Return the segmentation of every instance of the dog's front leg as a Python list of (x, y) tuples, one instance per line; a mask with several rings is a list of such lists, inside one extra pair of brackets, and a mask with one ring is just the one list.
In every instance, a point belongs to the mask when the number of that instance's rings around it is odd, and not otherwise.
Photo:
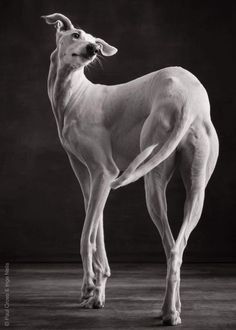
[[(103, 307), (105, 303), (105, 287), (107, 279), (110, 275), (110, 270), (108, 262), (105, 248), (103, 228), (103, 217), (101, 214), (99, 221), (98, 229), (96, 236), (96, 247), (95, 252), (93, 256), (93, 268), (95, 272), (95, 281), (92, 280), (85, 275), (83, 281), (81, 290), (82, 302), (82, 306), (84, 305), (83, 302), (95, 294), (97, 297), (96, 299), (99, 303), (99, 307)], [(80, 184), (84, 199), (85, 213), (87, 213), (88, 206), (90, 193), (90, 175), (87, 167), (76, 157), (72, 154), (68, 152), (69, 161)]]
[[(83, 294), (87, 294), (91, 291), (94, 295), (83, 296), (84, 299), (80, 306), (86, 308), (100, 308), (104, 306), (105, 292), (105, 284), (110, 271), (106, 260), (104, 260), (104, 254), (106, 259), (106, 255), (104, 252), (103, 233), (102, 222), (103, 210), (110, 191), (110, 185), (115, 176), (106, 171), (97, 171), (91, 174), (91, 185), (90, 196), (83, 230), (81, 238), (81, 255), (83, 264), (84, 274), (83, 288), (86, 288)], [(94, 287), (94, 281), (96, 281), (96, 287)], [(95, 269), (96, 275), (94, 273)]]
[(95, 252), (93, 256), (93, 266), (95, 274), (95, 279), (96, 285), (93, 293), (96, 301), (97, 301), (97, 307), (99, 308), (104, 307), (105, 303), (105, 289), (107, 280), (111, 273), (106, 253), (105, 246), (104, 237), (103, 220), (103, 216), (101, 215), (99, 222), (96, 238), (96, 248)]
[[(71, 153), (67, 152), (70, 163), (75, 174), (80, 184), (84, 199), (84, 203), (85, 213), (86, 215), (88, 207), (90, 192), (90, 177), (88, 169), (78, 158)], [(95, 287), (93, 279), (85, 277), (84, 275), (81, 291), (81, 297), (82, 301), (89, 298), (89, 297), (93, 295), (93, 291)]]

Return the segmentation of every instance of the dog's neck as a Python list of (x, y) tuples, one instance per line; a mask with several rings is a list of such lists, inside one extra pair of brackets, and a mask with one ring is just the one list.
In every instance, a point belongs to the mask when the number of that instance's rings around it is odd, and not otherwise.
[(58, 65), (57, 74), (54, 85), (53, 98), (54, 103), (56, 107), (60, 107), (61, 111), (65, 109), (73, 93), (81, 94), (90, 82), (89, 81), (84, 74), (84, 68), (76, 68), (68, 64)]
[(57, 122), (61, 126), (66, 108), (76, 94), (76, 99), (79, 105), (79, 98), (83, 96), (86, 89), (92, 84), (86, 77), (84, 73), (84, 67), (75, 67), (70, 64), (65, 63), (61, 63), (58, 57), (58, 53), (57, 50), (52, 53), (51, 57), (51, 61), (48, 79), (48, 93)]

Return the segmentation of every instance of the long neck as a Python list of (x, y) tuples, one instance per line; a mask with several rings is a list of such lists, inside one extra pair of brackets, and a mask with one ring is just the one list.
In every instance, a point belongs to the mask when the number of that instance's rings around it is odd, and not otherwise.
[(58, 67), (57, 74), (55, 81), (53, 93), (53, 100), (54, 106), (62, 111), (64, 111), (73, 93), (78, 93), (86, 87), (89, 82), (87, 78), (85, 77), (83, 68), (78, 68), (76, 69), (66, 63), (65, 65)]
[(80, 95), (82, 96), (84, 92), (92, 83), (88, 80), (84, 74), (84, 67), (76, 68), (68, 64), (61, 64), (58, 60), (57, 52), (54, 52), (51, 57), (51, 62), (49, 75), (48, 82), (48, 91), (52, 106), (55, 117), (58, 125), (59, 130), (62, 128), (64, 115), (67, 108), (74, 96), (78, 99)]

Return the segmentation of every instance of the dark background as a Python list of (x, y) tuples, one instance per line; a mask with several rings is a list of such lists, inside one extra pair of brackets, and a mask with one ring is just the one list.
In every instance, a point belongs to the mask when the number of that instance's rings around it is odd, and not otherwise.
[[(102, 67), (98, 64), (87, 70), (88, 77), (94, 82), (109, 84), (122, 83), (152, 71), (171, 65), (183, 66), (197, 76), (208, 90), (212, 111), (212, 118), (220, 139), (220, 156), (217, 167), (207, 189), (205, 205), (200, 223), (191, 236), (185, 255), (185, 261), (235, 261), (235, 167), (235, 131), (236, 111), (233, 100), (235, 89), (234, 79), (233, 46), (235, 39), (232, 30), (232, 8), (229, 2), (203, 1), (161, 1), (155, 0), (77, 1), (8, 1), (1, 0), (0, 68), (1, 78), (0, 95), (1, 99), (0, 142), (0, 209), (1, 223), (0, 256), (2, 260), (13, 261), (80, 261), (79, 244), (84, 215), (82, 195), (66, 156), (58, 140), (56, 126), (47, 95), (46, 84), (50, 54), (55, 47), (55, 30), (40, 19), (40, 15), (60, 12), (71, 18), (72, 22), (88, 32), (104, 39), (120, 50), (116, 56), (102, 60)], [(112, 261), (164, 261), (164, 254), (159, 236), (147, 213), (144, 198), (143, 180), (111, 193), (105, 209), (105, 234), (108, 257)], [(175, 233), (180, 226), (183, 208), (184, 192), (179, 176), (177, 174), (168, 189), (170, 223)]]

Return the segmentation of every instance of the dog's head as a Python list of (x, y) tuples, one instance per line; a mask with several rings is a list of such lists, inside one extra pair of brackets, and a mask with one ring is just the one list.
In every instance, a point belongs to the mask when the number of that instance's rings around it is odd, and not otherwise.
[(70, 64), (74, 67), (82, 67), (92, 62), (100, 51), (103, 56), (111, 56), (118, 52), (116, 48), (110, 45), (102, 39), (94, 37), (80, 29), (75, 28), (69, 19), (65, 16), (61, 14), (56, 13), (54, 14), (41, 17), (45, 19), (46, 23), (54, 25), (56, 28), (56, 41), (59, 57), (61, 62), (66, 64)]

